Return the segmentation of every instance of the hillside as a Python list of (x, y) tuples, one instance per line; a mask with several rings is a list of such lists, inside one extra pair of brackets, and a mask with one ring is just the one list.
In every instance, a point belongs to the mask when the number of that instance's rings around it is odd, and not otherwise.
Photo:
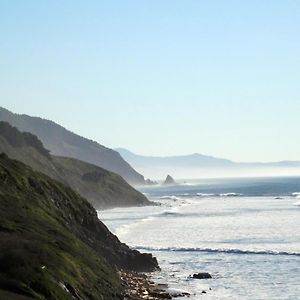
[(117, 239), (97, 217), (97, 213), (87, 201), (69, 188), (59, 182), (33, 170), (22, 163), (8, 158), (5, 154), (0, 154), (0, 296), (16, 294), (10, 299), (75, 299), (80, 300), (95, 299), (120, 299), (122, 288), (116, 268), (141, 271), (147, 271), (154, 270), (157, 266), (157, 261), (148, 254), (141, 254), (137, 251), (131, 250)]
[(37, 137), (29, 133), (22, 133), (16, 128), (5, 122), (0, 122), (0, 151), (5, 153), (11, 158), (19, 160), (29, 165), (35, 170), (39, 171), (63, 183), (68, 185), (83, 196), (97, 209), (125, 206), (132, 206), (149, 205), (150, 203), (145, 196), (130, 186), (121, 176), (91, 164), (71, 158), (51, 156)]
[(135, 171), (117, 152), (93, 141), (80, 136), (68, 130), (52, 121), (26, 115), (15, 114), (5, 109), (0, 107), (0, 121), (5, 121), (18, 128), (20, 131), (29, 132), (37, 136), (42, 142), (46, 149), (49, 149), (52, 155), (75, 158), (103, 168), (118, 174), (124, 178), (129, 183), (135, 185), (144, 184), (145, 182), (143, 176)]

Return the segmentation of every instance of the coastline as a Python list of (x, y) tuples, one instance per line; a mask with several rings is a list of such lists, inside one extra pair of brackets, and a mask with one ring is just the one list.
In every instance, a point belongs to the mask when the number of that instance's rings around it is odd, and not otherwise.
[(179, 297), (189, 297), (190, 295), (189, 293), (181, 291), (172, 292), (168, 291), (168, 286), (165, 284), (158, 284), (153, 281), (144, 273), (132, 272), (124, 271), (120, 271), (119, 274), (121, 278), (123, 287), (125, 288), (124, 300), (154, 300), (167, 299), (171, 299)]

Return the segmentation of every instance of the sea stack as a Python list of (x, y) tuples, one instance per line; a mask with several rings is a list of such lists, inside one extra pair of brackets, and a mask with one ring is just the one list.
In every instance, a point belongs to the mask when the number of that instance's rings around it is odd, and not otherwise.
[(174, 179), (169, 175), (168, 174), (163, 184), (166, 185), (175, 185), (176, 183)]

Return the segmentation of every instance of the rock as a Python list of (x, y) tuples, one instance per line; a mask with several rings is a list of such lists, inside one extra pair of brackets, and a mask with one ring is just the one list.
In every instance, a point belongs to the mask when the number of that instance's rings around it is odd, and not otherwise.
[(199, 272), (201, 273), (197, 273), (193, 274), (192, 278), (197, 279), (209, 279), (213, 277), (208, 273), (206, 272)]
[(157, 182), (150, 179), (146, 179), (145, 182), (146, 185), (152, 186), (153, 185), (157, 185), (158, 183)]
[(172, 185), (176, 184), (175, 180), (169, 175), (168, 174), (163, 184), (166, 185)]

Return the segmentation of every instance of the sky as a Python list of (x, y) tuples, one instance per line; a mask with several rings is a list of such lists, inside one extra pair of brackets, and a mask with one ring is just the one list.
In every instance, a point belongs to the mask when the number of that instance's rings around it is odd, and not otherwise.
[(196, 152), (241, 161), (259, 161), (300, 160), (299, 126), (300, 116), (300, 1), (258, 0), (249, 1), (153, 0), (86, 1), (72, 0), (25, 0), (0, 0), (0, 105), (12, 111), (50, 119), (75, 132), (112, 148), (123, 147), (143, 155), (176, 155)]

